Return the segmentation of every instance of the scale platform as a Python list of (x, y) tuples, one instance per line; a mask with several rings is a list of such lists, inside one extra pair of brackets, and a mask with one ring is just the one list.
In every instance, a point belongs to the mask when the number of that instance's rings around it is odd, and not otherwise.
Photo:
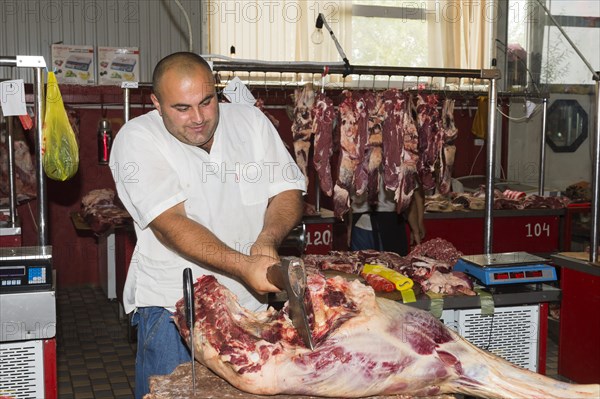
[(546, 264), (547, 260), (543, 258), (524, 252), (512, 252), (508, 253), (502, 253), (462, 256), (454, 266), (454, 270), (463, 272), (476, 278), (482, 283), (487, 286), (492, 285), (549, 282), (557, 279), (555, 268)]

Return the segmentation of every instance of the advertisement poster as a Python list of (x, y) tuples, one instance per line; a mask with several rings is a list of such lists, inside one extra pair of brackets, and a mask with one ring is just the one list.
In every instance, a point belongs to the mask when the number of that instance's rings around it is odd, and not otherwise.
[(119, 85), (123, 82), (137, 82), (139, 79), (139, 47), (98, 47), (98, 68), (99, 84), (104, 85)]
[(53, 44), (52, 47), (52, 67), (54, 68), (58, 83), (85, 85), (92, 85), (96, 83), (95, 79), (94, 62), (94, 46)]

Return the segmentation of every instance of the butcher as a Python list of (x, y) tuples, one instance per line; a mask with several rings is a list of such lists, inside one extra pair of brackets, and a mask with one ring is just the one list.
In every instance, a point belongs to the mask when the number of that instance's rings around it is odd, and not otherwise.
[(244, 307), (255, 311), (266, 308), (266, 293), (279, 291), (266, 278), (267, 269), (278, 262), (277, 248), (302, 217), (302, 195), (305, 189), (305, 178), (285, 148), (276, 130), (260, 110), (253, 106), (218, 103), (213, 75), (207, 62), (197, 54), (182, 52), (164, 57), (154, 68), (152, 101), (156, 109), (129, 121), (116, 136), (110, 157), (111, 169), (119, 197), (134, 220), (137, 243), (128, 271), (123, 296), (125, 312), (133, 312), (132, 325), (137, 326), (137, 342), (135, 396), (140, 398), (149, 391), (148, 376), (169, 374), (180, 364), (192, 359), (172, 319), (175, 304), (182, 295), (182, 275), (185, 268), (192, 268), (194, 276), (211, 275), (235, 294)]

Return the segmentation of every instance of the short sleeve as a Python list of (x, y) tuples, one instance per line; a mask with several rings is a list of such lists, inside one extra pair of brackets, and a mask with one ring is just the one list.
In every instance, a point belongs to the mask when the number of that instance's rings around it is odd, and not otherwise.
[[(161, 143), (161, 137), (150, 133), (148, 129), (133, 120), (129, 125), (125, 125), (115, 138), (110, 158), (111, 169), (119, 197), (134, 220), (142, 230), (146, 228), (151, 221), (163, 212), (186, 199), (180, 180), (176, 172), (168, 159), (168, 155), (165, 151), (166, 143)], [(153, 121), (148, 116), (147, 121)]]

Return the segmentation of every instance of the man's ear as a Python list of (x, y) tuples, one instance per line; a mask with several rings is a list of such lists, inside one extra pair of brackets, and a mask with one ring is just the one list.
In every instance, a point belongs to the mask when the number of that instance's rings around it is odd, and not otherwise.
[(162, 111), (160, 105), (160, 103), (158, 99), (154, 93), (152, 93), (151, 96), (151, 100), (161, 116), (162, 116)]

